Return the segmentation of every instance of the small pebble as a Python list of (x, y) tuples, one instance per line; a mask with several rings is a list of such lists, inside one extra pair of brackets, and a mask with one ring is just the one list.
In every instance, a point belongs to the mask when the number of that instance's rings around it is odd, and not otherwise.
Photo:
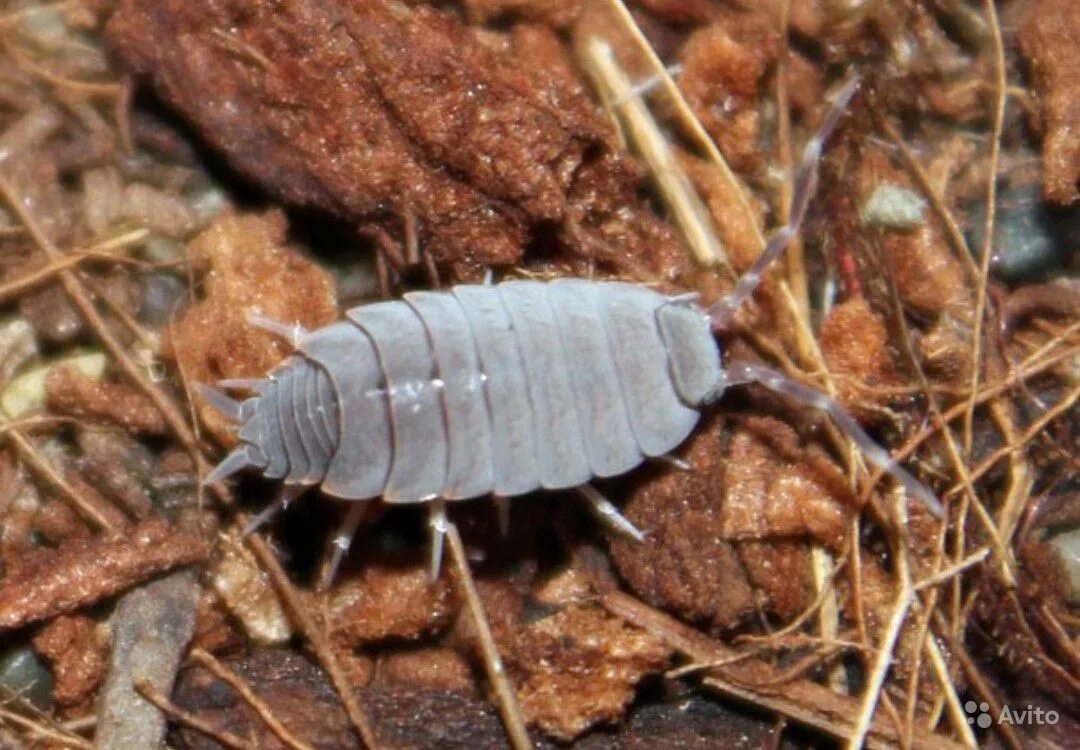
[(0, 702), (4, 702), (13, 695), (20, 697), (42, 711), (47, 711), (51, 708), (52, 677), (47, 667), (28, 646), (0, 652)]
[(23, 373), (11, 381), (0, 393), (0, 410), (5, 417), (15, 419), (42, 409), (44, 405), (46, 379), (53, 368), (63, 365), (70, 365), (90, 378), (99, 379), (103, 376), (107, 364), (105, 355), (101, 352), (85, 351), (48, 362)]
[(918, 193), (901, 186), (885, 183), (877, 186), (870, 197), (863, 206), (861, 213), (861, 221), (866, 226), (903, 231), (911, 230), (923, 225), (926, 202)]
[[(1080, 242), (1080, 209), (1051, 207), (1043, 200), (1039, 183), (1029, 183), (1003, 188), (998, 195), (990, 270), (997, 279), (1011, 283), (1030, 283), (1047, 280), (1062, 270)], [(985, 222), (985, 208), (980, 204), (971, 209), (968, 220), (968, 243), (973, 253), (981, 252)]]
[(1080, 601), (1080, 525), (1050, 538), (1049, 543), (1058, 554), (1069, 577), (1069, 601), (1075, 603)]

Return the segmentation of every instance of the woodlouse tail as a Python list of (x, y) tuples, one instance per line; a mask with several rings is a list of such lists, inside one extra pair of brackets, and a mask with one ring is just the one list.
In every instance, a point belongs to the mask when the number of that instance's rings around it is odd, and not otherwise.
[(241, 413), (241, 404), (220, 391), (197, 382), (193, 384), (193, 390), (216, 410), (232, 422), (236, 423), (240, 421)]
[(244, 443), (227, 455), (203, 480), (203, 484), (209, 486), (227, 478), (249, 467), (258, 466), (259, 463), (252, 454), (252, 447)]

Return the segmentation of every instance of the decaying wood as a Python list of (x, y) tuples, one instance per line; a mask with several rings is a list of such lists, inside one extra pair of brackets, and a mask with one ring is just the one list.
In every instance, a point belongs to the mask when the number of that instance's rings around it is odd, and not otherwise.
[(0, 632), (78, 609), (109, 597), (139, 582), (176, 567), (204, 560), (209, 553), (210, 545), (205, 535), (199, 532), (176, 527), (159, 518), (128, 528), (120, 536), (73, 539), (59, 549), (26, 554), (19, 567), (0, 580)]

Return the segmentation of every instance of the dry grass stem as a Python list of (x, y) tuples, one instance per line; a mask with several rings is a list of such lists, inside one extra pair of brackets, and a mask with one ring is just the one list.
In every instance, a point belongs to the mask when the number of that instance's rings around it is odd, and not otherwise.
[(446, 531), (447, 542), (454, 564), (457, 579), (471, 614), (473, 625), (476, 629), (478, 642), (483, 656), (487, 674), (495, 693), (501, 717), (514, 750), (531, 750), (532, 746), (514, 688), (506, 672), (472, 576), (464, 546), (456, 525), (448, 520)]
[[(326, 671), (359, 738), (365, 747), (374, 750), (378, 747), (374, 733), (349, 681), (337, 658), (324, 630), (310, 614), (273, 552), (259, 534), (252, 534), (245, 539), (269, 576), (287, 612), (298, 630), (307, 638), (320, 663)], [(247, 520), (241, 519), (246, 526)]]
[(726, 255), (714, 230), (708, 211), (680, 166), (669, 143), (644, 102), (616, 61), (608, 43), (595, 36), (586, 41), (584, 52), (584, 67), (602, 92), (602, 97), (619, 115), (632, 144), (645, 160), (655, 181), (661, 198), (681, 232), (696, 263), (707, 268), (718, 264), (729, 265)]
[(82, 750), (92, 750), (93, 744), (78, 735), (30, 718), (0, 706), (0, 725), (5, 723), (11, 726), (21, 728), (40, 738), (47, 743), (55, 743), (54, 747), (69, 748), (78, 748)]
[[(886, 676), (893, 660), (893, 653), (914, 594), (905, 544), (902, 538), (894, 540), (893, 557), (895, 561), (897, 590), (894, 606), (888, 620), (884, 626), (878, 642), (876, 659), (867, 679), (867, 683), (852, 732), (846, 739), (846, 746), (854, 750), (863, 746), (884, 687)], [(895, 529), (905, 529), (906, 513), (901, 493), (897, 492), (894, 506), (896, 515)]]
[[(93, 301), (74, 270), (67, 268), (58, 270), (59, 279), (66, 292), (101, 342), (133, 384), (147, 396), (161, 412), (172, 432), (191, 455), (197, 466), (203, 466), (205, 462), (195, 436), (177, 407), (166, 394), (149, 380), (140, 366), (130, 356), (108, 328), (95, 307)], [(24, 204), (14, 186), (4, 177), (0, 176), (0, 193), (12, 211), (26, 228), (38, 247), (52, 263), (63, 262), (64, 254), (53, 245)]]
[[(794, 183), (794, 157), (792, 149), (791, 112), (788, 84), (788, 65), (790, 54), (789, 28), (791, 0), (783, 0), (780, 5), (779, 27), (781, 42), (775, 74), (777, 111), (777, 146), (779, 162), (784, 175), (777, 203), (777, 216), (781, 224), (786, 224), (790, 217), (790, 209)], [(791, 240), (784, 253), (787, 270), (787, 281), (796, 300), (800, 317), (806, 320), (810, 319), (809, 287), (805, 264), (804, 247), (801, 237), (797, 236)], [(804, 358), (807, 353), (799, 351)]]
[(116, 262), (124, 259), (108, 254), (110, 250), (122, 248), (137, 243), (149, 235), (149, 230), (139, 229), (93, 246), (84, 251), (76, 251), (64, 258), (56, 261), (51, 261), (43, 267), (18, 278), (0, 285), (0, 303), (15, 298), (54, 279), (61, 270), (74, 267), (84, 262), (94, 260), (104, 260)]
[(256, 746), (233, 733), (216, 727), (192, 713), (172, 703), (169, 699), (147, 684), (143, 683), (136, 683), (134, 687), (139, 694), (171, 720), (196, 731), (206, 736), (215, 742), (231, 750), (256, 750)]
[(752, 210), (745, 187), (732, 170), (714, 142), (696, 116), (672, 77), (636, 22), (623, 0), (609, 0), (618, 18), (652, 68), (655, 75), (659, 77), (680, 121), (718, 169), (735, 194), (747, 225), (752, 227), (759, 247), (765, 248), (765, 238)]
[[(854, 698), (839, 695), (829, 688), (808, 680), (797, 680), (787, 683), (782, 691), (769, 684), (778, 677), (778, 672), (771, 664), (736, 651), (622, 592), (614, 591), (603, 595), (601, 604), (615, 615), (653, 634), (697, 663), (729, 663), (727, 668), (713, 671), (703, 680), (704, 684), (722, 694), (776, 713), (805, 726), (812, 727), (836, 738), (844, 739), (852, 734), (859, 705)], [(901, 735), (892, 723), (873, 717), (866, 736), (866, 746), (872, 748), (895, 748)], [(918, 727), (913, 731), (911, 747), (917, 750), (954, 750), (964, 746), (945, 737)], [(770, 685), (761, 689), (760, 684)]]
[(974, 413), (983, 363), (982, 350), (991, 260), (994, 240), (997, 194), (997, 180), (1006, 102), (1008, 94), (1003, 39), (994, 0), (984, 0), (984, 6), (991, 32), (996, 93), (992, 119), (991, 148), (989, 159), (986, 193), (986, 202), (983, 241), (979, 258), (979, 272), (973, 320), (970, 393), (963, 423), (964, 448), (965, 454), (970, 453), (972, 443)]
[[(971, 472), (971, 479), (976, 480), (981, 478), (998, 462), (1002, 459), (1024, 449), (1028, 444), (1037, 439), (1042, 435), (1049, 424), (1070, 411), (1080, 396), (1080, 386), (1070, 391), (1064, 398), (1033, 421), (1018, 439), (997, 449), (979, 463)], [(947, 491), (948, 496), (960, 491), (961, 487), (954, 486)], [(1013, 526), (1003, 531), (1011, 533)]]
[(989, 548), (984, 547), (945, 569), (929, 576), (917, 582), (914, 586), (915, 591), (919, 592), (939, 585), (957, 576), (986, 559), (990, 552)]
[(17, 429), (7, 429), (3, 434), (13, 444), (22, 460), (38, 475), (58, 491), (60, 497), (72, 507), (79, 516), (88, 521), (99, 530), (115, 534), (118, 530), (114, 524), (67, 482), (45, 458), (41, 456), (29, 439)]

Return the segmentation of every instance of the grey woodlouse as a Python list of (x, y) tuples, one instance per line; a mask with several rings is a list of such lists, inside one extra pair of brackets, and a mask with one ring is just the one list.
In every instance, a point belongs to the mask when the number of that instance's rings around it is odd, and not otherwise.
[[(732, 385), (756, 382), (826, 412), (871, 461), (898, 479), (910, 494), (940, 516), (941, 506), (929, 490), (890, 458), (840, 406), (824, 395), (761, 366), (736, 362), (723, 365), (714, 333), (755, 289), (766, 267), (783, 251), (803, 220), (813, 188), (822, 145), (856, 88), (849, 82), (803, 155), (788, 225), (778, 231), (732, 293), (708, 311), (694, 304), (693, 295), (671, 297), (636, 284), (568, 279), (457, 286), (447, 292), (413, 292), (398, 300), (369, 304), (347, 311), (346, 319), (309, 333), (259, 318), (255, 322), (292, 338), (297, 351), (264, 379), (223, 384), (251, 388), (256, 395), (239, 404), (211, 389), (202, 389), (205, 397), (238, 422), (240, 443), (206, 479), (211, 483), (250, 466), (294, 489), (318, 484), (329, 495), (356, 502), (380, 497), (388, 503), (429, 503), (432, 509), (433, 567), (440, 560), (445, 502), (487, 495), (511, 497), (542, 489), (578, 488), (600, 514), (626, 533), (642, 535), (587, 482), (626, 473), (648, 458), (663, 456), (683, 442), (698, 421), (700, 410)], [(335, 567), (361, 518), (363, 503), (355, 505), (337, 541)]]

